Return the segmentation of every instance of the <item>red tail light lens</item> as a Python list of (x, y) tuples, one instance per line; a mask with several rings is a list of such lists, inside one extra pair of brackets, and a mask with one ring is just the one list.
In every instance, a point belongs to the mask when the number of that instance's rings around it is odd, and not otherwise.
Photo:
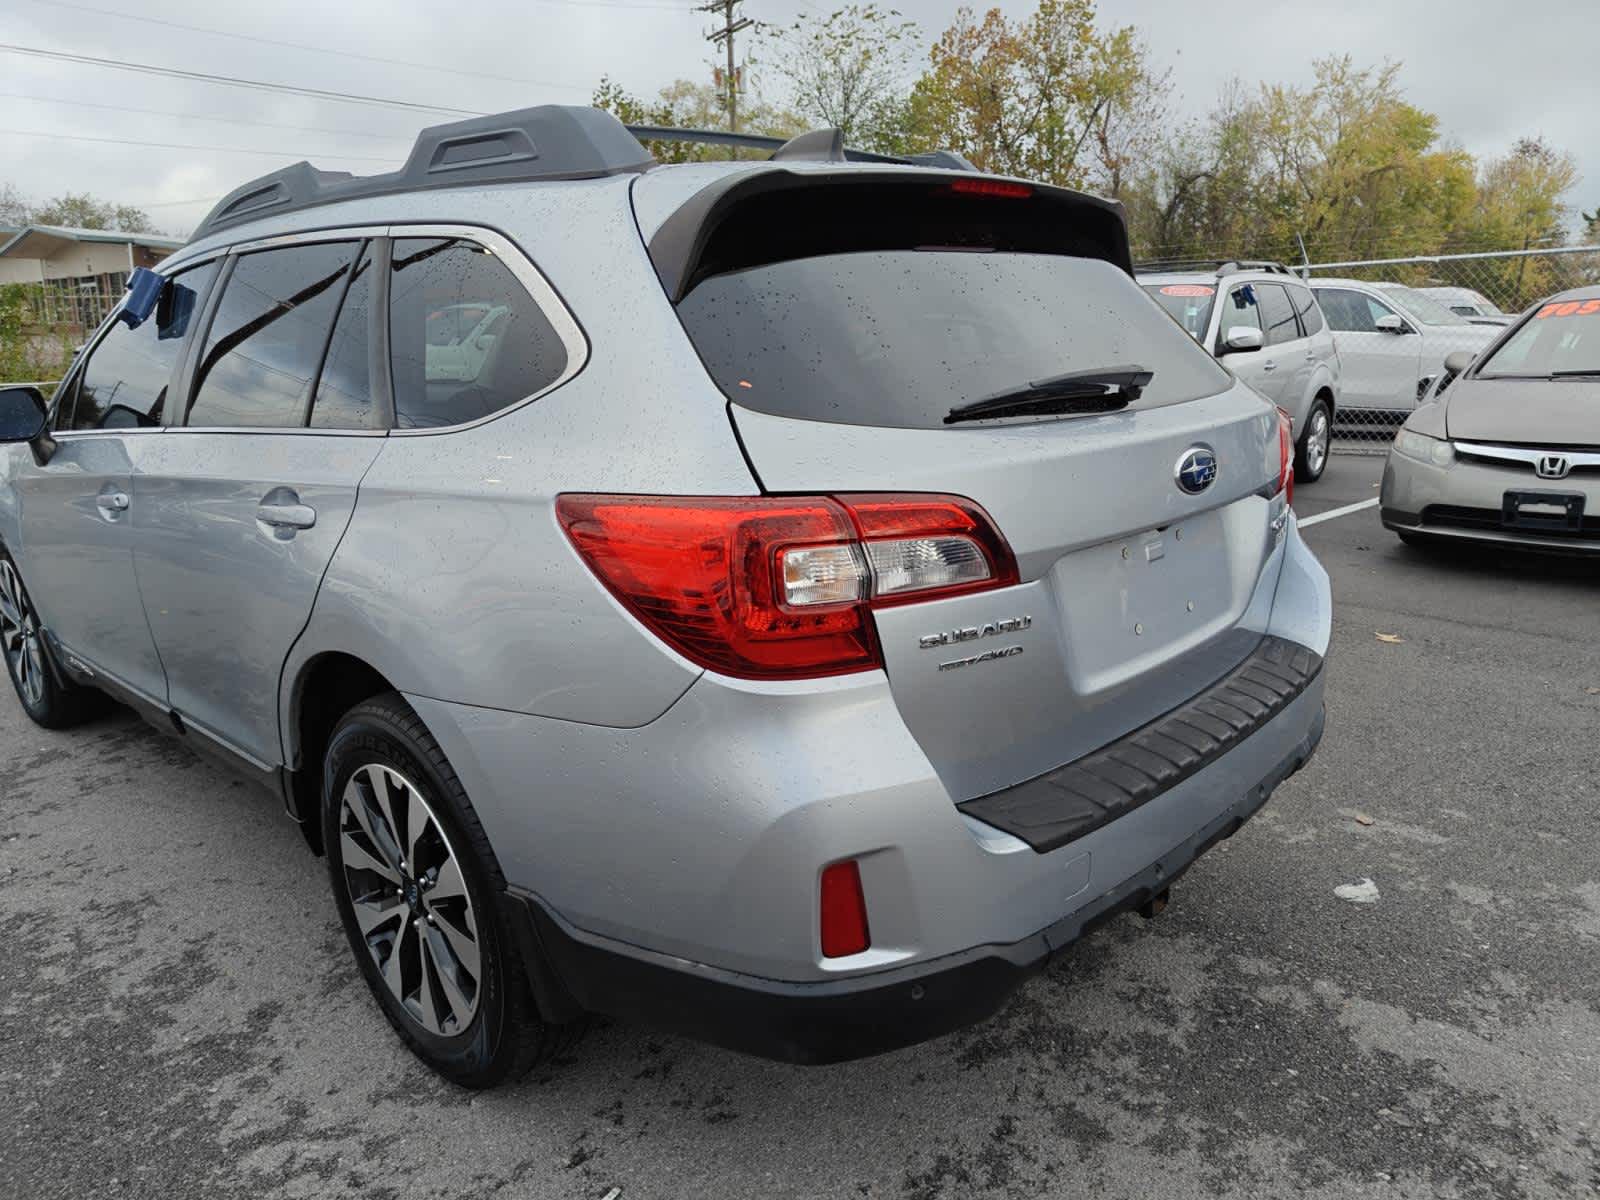
[(821, 946), (824, 957), (835, 958), (861, 953), (870, 947), (870, 934), (858, 863), (854, 859), (829, 865), (822, 871), (820, 889), (820, 918)]
[(1294, 443), (1292, 419), (1289, 413), (1281, 407), (1276, 410), (1278, 417), (1278, 481), (1277, 492), (1284, 492), (1286, 503), (1292, 505), (1294, 474)]
[(1022, 199), (1031, 197), (1034, 193), (1033, 187), (1027, 184), (1006, 180), (963, 176), (955, 179), (948, 186), (952, 193), (1004, 198)]
[(712, 670), (745, 678), (784, 679), (821, 677), (869, 669), (882, 665), (869, 609), (1013, 585), (1018, 579), (1015, 557), (987, 514), (970, 500), (942, 495), (857, 495), (838, 497), (662, 497), (615, 495), (565, 495), (557, 499), (557, 517), (580, 555), (614, 596), (650, 629), (689, 659)]

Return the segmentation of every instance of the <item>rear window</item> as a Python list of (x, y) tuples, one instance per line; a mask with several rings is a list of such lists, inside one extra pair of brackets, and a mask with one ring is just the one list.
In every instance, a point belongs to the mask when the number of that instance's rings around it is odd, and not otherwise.
[(1556, 375), (1600, 375), (1600, 299), (1546, 303), (1479, 366), (1477, 374), (1481, 378), (1525, 377), (1546, 378)]
[(1308, 289), (1292, 285), (1285, 285), (1285, 289), (1290, 297), (1305, 333), (1308, 336), (1321, 332), (1324, 327), (1324, 321), (1319, 307)]
[(1215, 286), (1198, 283), (1173, 283), (1161, 284), (1152, 283), (1142, 285), (1145, 291), (1197, 341), (1203, 340), (1209, 321), (1216, 294)]
[(1137, 363), (1155, 374), (1134, 408), (1158, 407), (1221, 392), (1232, 382), (1228, 373), (1140, 294), (1125, 272), (1103, 260), (1047, 254), (896, 249), (809, 257), (714, 276), (696, 285), (677, 307), (681, 319), (715, 381), (734, 402), (763, 413), (817, 421), (912, 428), (944, 428), (944, 415), (959, 405), (1069, 372)]

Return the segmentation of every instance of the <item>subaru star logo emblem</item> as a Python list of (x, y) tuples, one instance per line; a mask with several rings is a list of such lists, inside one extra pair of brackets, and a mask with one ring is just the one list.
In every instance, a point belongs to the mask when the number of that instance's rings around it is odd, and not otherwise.
[(1569, 460), (1565, 456), (1554, 454), (1540, 456), (1536, 463), (1536, 472), (1538, 476), (1548, 479), (1561, 479), (1566, 477), (1570, 470)]
[(1198, 445), (1188, 449), (1178, 460), (1175, 470), (1176, 481), (1181, 490), (1188, 494), (1194, 495), (1205, 491), (1213, 482), (1217, 473), (1217, 461), (1214, 451), (1206, 445)]

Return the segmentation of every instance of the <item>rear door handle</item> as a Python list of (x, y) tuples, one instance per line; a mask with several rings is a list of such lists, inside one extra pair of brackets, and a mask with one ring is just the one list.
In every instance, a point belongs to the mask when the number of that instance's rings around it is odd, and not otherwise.
[(97, 505), (103, 509), (117, 512), (126, 511), (130, 506), (130, 498), (124, 491), (102, 493), (97, 499)]
[(1269, 360), (1263, 364), (1263, 371), (1271, 371), (1276, 369), (1276, 365), (1275, 361)]
[(272, 530), (275, 536), (281, 539), (293, 537), (296, 532), (314, 527), (317, 515), (313, 508), (300, 502), (299, 497), (290, 489), (276, 489), (259, 503), (256, 514), (258, 522)]

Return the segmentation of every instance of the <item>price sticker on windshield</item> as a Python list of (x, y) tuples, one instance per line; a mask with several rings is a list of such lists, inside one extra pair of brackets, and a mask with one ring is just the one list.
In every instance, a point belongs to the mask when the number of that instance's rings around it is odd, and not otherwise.
[(1161, 294), (1174, 297), (1196, 298), (1213, 296), (1216, 290), (1212, 287), (1203, 285), (1185, 284), (1181, 285), (1167, 285), (1160, 288)]
[(1584, 301), (1571, 301), (1550, 303), (1543, 306), (1535, 315), (1535, 319), (1542, 319), (1580, 315), (1592, 315), (1600, 312), (1600, 298)]

